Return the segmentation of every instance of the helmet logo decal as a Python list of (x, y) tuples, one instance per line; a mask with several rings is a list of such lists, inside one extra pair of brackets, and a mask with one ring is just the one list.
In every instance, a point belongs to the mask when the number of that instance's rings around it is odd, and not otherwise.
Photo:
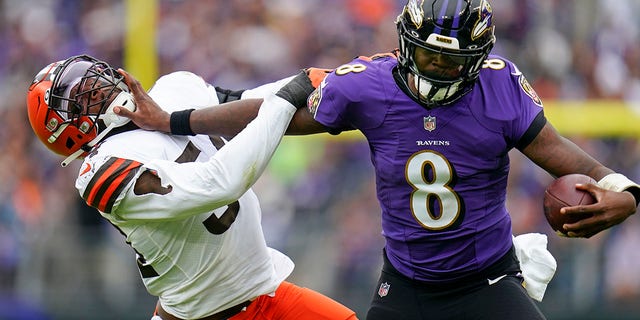
[(480, 37), (486, 32), (492, 28), (488, 28), (493, 24), (491, 23), (492, 17), (492, 9), (488, 1), (483, 0), (480, 5), (481, 7), (479, 11), (479, 15), (478, 20), (475, 25), (472, 31), (471, 35), (472, 41)]
[(420, 28), (422, 25), (424, 17), (424, 13), (423, 8), (424, 0), (410, 0), (407, 4), (405, 8), (409, 14), (413, 23), (414, 24), (416, 28)]
[(44, 96), (43, 98), (45, 103), (47, 105), (51, 104), (49, 103), (50, 95), (50, 88), (49, 88), (45, 91)]
[(87, 121), (84, 121), (80, 124), (79, 129), (80, 131), (84, 133), (87, 133), (89, 130), (91, 126)]
[(55, 131), (58, 126), (58, 120), (55, 118), (50, 118), (46, 125), (46, 129), (52, 132)]

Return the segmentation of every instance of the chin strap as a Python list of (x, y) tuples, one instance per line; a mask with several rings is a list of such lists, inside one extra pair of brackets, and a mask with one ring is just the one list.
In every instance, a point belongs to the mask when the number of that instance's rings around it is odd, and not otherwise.
[(61, 162), (61, 167), (65, 167), (72, 161), (76, 159), (84, 153), (86, 149), (90, 149), (103, 139), (110, 131), (117, 127), (116, 124), (112, 123), (92, 140), (82, 147), (75, 152), (70, 155)]

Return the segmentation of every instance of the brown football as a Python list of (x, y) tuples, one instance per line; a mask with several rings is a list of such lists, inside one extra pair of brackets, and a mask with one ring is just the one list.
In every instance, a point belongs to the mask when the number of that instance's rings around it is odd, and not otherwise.
[(591, 214), (575, 215), (566, 215), (559, 213), (562, 207), (593, 204), (597, 200), (589, 193), (575, 188), (575, 184), (598, 183), (592, 178), (582, 174), (569, 174), (555, 179), (545, 190), (543, 205), (544, 213), (551, 228), (558, 234), (562, 236), (566, 236), (567, 231), (563, 228), (563, 224), (568, 223), (573, 223), (585, 218), (592, 216)]

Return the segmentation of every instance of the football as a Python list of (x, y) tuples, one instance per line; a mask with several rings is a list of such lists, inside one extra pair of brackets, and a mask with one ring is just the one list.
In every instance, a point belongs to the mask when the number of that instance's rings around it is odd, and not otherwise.
[(591, 214), (575, 215), (564, 215), (559, 212), (562, 207), (593, 204), (597, 200), (589, 193), (575, 188), (575, 184), (598, 183), (592, 178), (582, 174), (570, 174), (559, 177), (549, 184), (545, 191), (543, 205), (544, 213), (549, 224), (556, 233), (562, 236), (566, 236), (567, 231), (563, 228), (563, 224), (568, 223), (573, 223), (585, 218), (592, 216)]

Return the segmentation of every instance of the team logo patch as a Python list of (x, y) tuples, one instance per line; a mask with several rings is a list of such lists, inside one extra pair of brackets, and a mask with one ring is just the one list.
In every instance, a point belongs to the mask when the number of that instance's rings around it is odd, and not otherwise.
[(532, 100), (535, 104), (542, 107), (542, 101), (533, 88), (528, 82), (524, 76), (525, 75), (520, 75), (519, 79), (519, 83), (522, 89)]
[(430, 132), (436, 129), (436, 117), (431, 116), (423, 117), (424, 129)]
[(381, 284), (378, 291), (378, 295), (381, 297), (384, 297), (388, 295), (390, 287), (390, 283), (389, 285), (387, 282), (385, 282)]
[(307, 100), (307, 106), (310, 113), (315, 117), (317, 110), (318, 107), (322, 99), (322, 90), (326, 84), (327, 83), (323, 80), (319, 87), (310, 94)]

